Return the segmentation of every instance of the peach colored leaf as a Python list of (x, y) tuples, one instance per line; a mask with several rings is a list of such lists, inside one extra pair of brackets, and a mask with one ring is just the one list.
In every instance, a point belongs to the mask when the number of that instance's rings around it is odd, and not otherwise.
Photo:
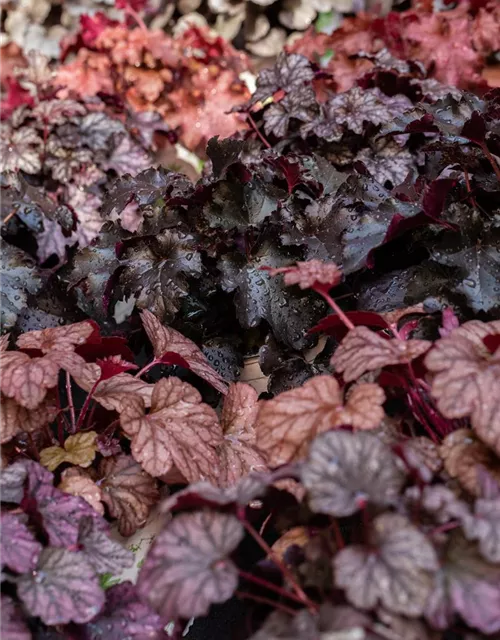
[(428, 539), (402, 515), (391, 513), (386, 513), (375, 517), (370, 535), (370, 546), (352, 545), (343, 549), (334, 557), (335, 585), (345, 590), (347, 599), (358, 608), (365, 609), (373, 609), (379, 601), (388, 611), (415, 617), (423, 613), (427, 599), (433, 587), (433, 573), (440, 567), (435, 551)]
[(377, 385), (360, 385), (353, 393), (353, 399), (344, 406), (341, 391), (337, 382), (332, 376), (320, 375), (305, 382), (303, 386), (283, 393), (271, 400), (263, 402), (259, 411), (256, 426), (258, 448), (264, 453), (270, 466), (276, 466), (305, 456), (310, 443), (319, 433), (338, 426), (346, 424), (364, 428), (376, 428), (383, 417), (381, 405), (385, 399), (383, 392)]
[(430, 348), (431, 342), (424, 340), (411, 340), (385, 339), (375, 332), (364, 326), (358, 326), (348, 332), (333, 355), (330, 363), (338, 372), (343, 374), (344, 379), (348, 382), (355, 380), (368, 371), (372, 371), (385, 366), (408, 363), (424, 353)]
[(42, 402), (34, 409), (30, 410), (20, 405), (13, 399), (2, 396), (0, 403), (0, 444), (10, 441), (17, 433), (26, 432), (30, 433), (51, 423), (57, 414), (57, 406), (55, 402), (55, 398), (51, 394), (44, 398)]
[(207, 614), (211, 604), (223, 602), (231, 598), (238, 584), (238, 570), (229, 556), (240, 543), (244, 536), (243, 526), (235, 516), (206, 510), (193, 513), (184, 513), (172, 519), (156, 538), (141, 569), (138, 582), (138, 591), (161, 616), (164, 621), (192, 616), (203, 616)]
[(219, 470), (217, 448), (223, 441), (223, 435), (215, 410), (202, 402), (201, 396), (195, 388), (175, 377), (161, 379), (154, 386), (151, 401), (151, 411), (146, 415), (144, 400), (135, 394), (124, 399), (120, 417), (121, 428), (132, 438), (131, 453), (149, 474), (156, 477), (165, 474), (175, 465), (188, 481), (192, 482), (209, 477), (216, 478)]
[(81, 497), (89, 503), (99, 514), (104, 515), (104, 507), (101, 501), (102, 497), (102, 493), (100, 487), (82, 470), (75, 467), (72, 467), (65, 470), (61, 475), (61, 482), (57, 488), (66, 493)]
[(0, 337), (0, 352), (5, 352), (8, 348), (10, 336), (10, 334), (8, 333)]
[(386, 399), (384, 391), (378, 384), (372, 383), (361, 383), (356, 385), (350, 390), (346, 396), (346, 403), (340, 419), (344, 425), (350, 425), (355, 429), (372, 429), (378, 426), (386, 415), (382, 406)]
[(269, 269), (270, 275), (273, 276), (284, 273), (284, 282), (286, 286), (297, 285), (302, 289), (312, 288), (316, 286), (332, 288), (340, 283), (342, 279), (342, 270), (335, 264), (314, 259), (306, 262), (297, 262), (295, 266), (277, 268), (273, 269)]
[(102, 500), (108, 507), (111, 516), (118, 519), (118, 529), (121, 535), (130, 536), (141, 526), (145, 523), (151, 509), (159, 500), (159, 494), (156, 480), (146, 473), (136, 461), (129, 455), (122, 454), (118, 456), (106, 458), (101, 461), (98, 471), (100, 479), (97, 483), (102, 493)]
[(451, 332), (449, 336), (438, 340), (425, 359), (425, 366), (433, 374), (431, 392), (437, 403), (437, 407), (446, 418), (454, 419), (470, 416), (472, 425), (482, 440), (500, 452), (500, 348), (492, 355), (483, 342), (484, 337), (500, 334), (500, 321), (485, 323), (475, 320), (466, 323)]
[(477, 438), (476, 434), (471, 429), (460, 429), (449, 434), (443, 441), (439, 450), (446, 471), (452, 478), (456, 479), (465, 490), (476, 496), (480, 496), (481, 492), (478, 471), (482, 465), (490, 474), (500, 482), (500, 471), (497, 458), (491, 450)]
[(14, 351), (0, 352), (0, 364), (1, 368), (0, 387), (5, 396), (15, 399), (17, 403), (28, 409), (34, 409), (44, 400), (48, 389), (55, 387), (58, 381), (59, 367), (49, 356), (31, 358), (25, 353)]
[(223, 379), (210, 365), (207, 359), (195, 343), (190, 340), (174, 329), (162, 325), (155, 315), (147, 310), (141, 311), (141, 318), (146, 332), (154, 350), (155, 357), (160, 358), (168, 352), (172, 352), (179, 355), (188, 363), (191, 370), (206, 381), (223, 394), (227, 394), (227, 384)]
[(282, 561), (288, 549), (292, 546), (304, 547), (310, 541), (310, 534), (308, 528), (303, 526), (297, 526), (285, 532), (271, 547), (275, 555)]
[(222, 408), (221, 424), (224, 435), (224, 439), (218, 450), (220, 461), (220, 474), (218, 478), (218, 485), (225, 487), (233, 486), (240, 479), (245, 476), (251, 471), (263, 471), (267, 469), (263, 458), (256, 447), (255, 431), (254, 426), (258, 411), (258, 394), (250, 385), (239, 382), (230, 386)]
[(94, 326), (88, 321), (81, 322), (60, 327), (50, 328), (28, 332), (19, 336), (16, 342), (17, 346), (22, 349), (40, 349), (45, 355), (53, 350), (69, 350), (73, 351), (77, 346), (83, 345), (94, 331)]
[(142, 398), (146, 406), (150, 405), (153, 389), (153, 385), (145, 382), (127, 373), (122, 373), (108, 379), (100, 382), (94, 393), (93, 398), (106, 409), (120, 412), (123, 405), (124, 400), (132, 394), (136, 394)]
[(53, 471), (61, 464), (65, 462), (84, 467), (90, 466), (94, 460), (97, 448), (96, 443), (97, 433), (92, 430), (87, 432), (80, 432), (70, 436), (66, 440), (63, 448), (59, 446), (54, 446), (43, 449), (40, 453), (40, 461), (49, 471)]

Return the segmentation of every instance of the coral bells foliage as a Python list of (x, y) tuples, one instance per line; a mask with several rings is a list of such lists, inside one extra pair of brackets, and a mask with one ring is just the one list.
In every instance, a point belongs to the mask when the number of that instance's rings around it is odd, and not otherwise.
[(448, 85), (471, 89), (488, 86), (481, 75), (490, 56), (500, 50), (500, 9), (497, 2), (493, 1), (476, 3), (467, 1), (456, 3), (455, 8), (443, 6), (441, 11), (431, 2), (414, 2), (412, 8), (404, 11), (393, 11), (382, 17), (365, 13), (344, 20), (340, 27), (330, 35), (319, 33), (312, 29), (302, 38), (294, 42), (289, 50), (305, 55), (318, 62), (331, 73), (339, 90), (344, 91), (352, 86), (359, 77), (373, 70), (376, 61), (385, 47), (393, 55), (411, 62), (424, 65), (436, 79)]
[[(100, 96), (122, 101), (134, 111), (159, 114), (171, 129), (179, 132), (180, 140), (190, 149), (201, 147), (211, 136), (218, 134), (225, 137), (246, 126), (242, 116), (226, 113), (249, 98), (248, 90), (238, 75), (249, 68), (247, 59), (224, 40), (203, 28), (189, 27), (174, 38), (159, 30), (147, 30), (144, 25), (131, 28), (124, 24), (103, 25), (95, 32), (97, 17), (82, 24), (80, 38), (68, 46), (75, 57), (58, 68), (54, 81), (55, 88), (60, 87), (57, 95), (62, 98), (73, 96), (85, 99)], [(90, 29), (94, 37), (87, 37)]]

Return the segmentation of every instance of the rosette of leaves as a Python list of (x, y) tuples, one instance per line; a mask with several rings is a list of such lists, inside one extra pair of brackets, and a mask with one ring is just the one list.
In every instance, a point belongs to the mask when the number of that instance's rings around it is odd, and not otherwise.
[[(109, 572), (118, 572), (133, 565), (133, 553), (110, 537), (107, 522), (82, 497), (61, 491), (54, 486), (54, 476), (40, 465), (28, 459), (20, 459), (2, 470), (0, 481), (2, 488), (2, 564), (3, 586), (9, 586), (9, 596), (2, 594), (2, 633), (9, 637), (29, 637), (31, 633), (64, 633), (71, 626), (85, 637), (97, 637), (97, 630), (105, 628), (109, 637), (118, 637), (118, 627), (122, 630), (133, 621), (133, 633), (136, 638), (144, 634), (154, 637), (162, 628), (160, 619), (140, 598), (131, 583), (125, 583), (106, 593), (100, 585), (100, 576)], [(127, 597), (120, 601), (120, 610), (114, 610), (113, 604), (118, 592)]]
[(94, 98), (98, 95), (126, 104), (134, 112), (145, 115), (145, 120), (156, 113), (160, 123), (157, 128), (172, 129), (171, 138), (179, 139), (188, 149), (203, 152), (203, 146), (213, 134), (227, 136), (247, 126), (242, 115), (229, 113), (231, 108), (248, 99), (249, 91), (239, 75), (248, 69), (248, 61), (245, 55), (236, 51), (230, 44), (206, 28), (191, 26), (172, 37), (159, 29), (148, 29), (142, 21), (137, 26), (96, 17), (84, 21), (78, 35), (68, 46), (65, 52), (65, 62), (58, 67), (53, 84), (60, 97)]
[(148, 153), (141, 143), (135, 139), (125, 124), (102, 106), (95, 109), (81, 101), (54, 98), (49, 82), (53, 75), (44, 59), (37, 55), (32, 57), (30, 66), (17, 72), (17, 84), (20, 91), (23, 85), (31, 91), (23, 97), (24, 103), (10, 111), (10, 116), (2, 124), (3, 164), (3, 235), (15, 241), (15, 236), (26, 233), (32, 236), (38, 259), (41, 264), (51, 258), (57, 262), (65, 262), (66, 250), (76, 244), (83, 249), (98, 236), (103, 223), (99, 210), (102, 200), (103, 187), (110, 176), (139, 171), (147, 167), (150, 161)]

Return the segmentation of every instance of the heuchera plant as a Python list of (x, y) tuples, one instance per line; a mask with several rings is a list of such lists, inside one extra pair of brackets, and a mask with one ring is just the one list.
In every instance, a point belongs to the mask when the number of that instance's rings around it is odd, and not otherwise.
[[(150, 149), (155, 122), (140, 119), (108, 98), (74, 100), (53, 95), (46, 65), (37, 58), (17, 76), (4, 126), (9, 134), (2, 191), (9, 208), (2, 226), (2, 324), (9, 332), (1, 337), (2, 631), (7, 637), (144, 638), (180, 637), (188, 619), (206, 616), (212, 607), (238, 597), (247, 603), (240, 636), (256, 640), (359, 637), (437, 639), (490, 637), (500, 632), (500, 357), (498, 208), (500, 202), (499, 93), (494, 90), (480, 97), (431, 81), (422, 68), (382, 51), (371, 69), (348, 91), (334, 94), (332, 77), (299, 54), (284, 54), (258, 77), (256, 92), (239, 110), (250, 127), (227, 139), (210, 138), (204, 175), (194, 184), (183, 175), (154, 166), (117, 169), (137, 156), (118, 147), (131, 144), (140, 156)], [(127, 567), (133, 559), (109, 534), (110, 525), (128, 537), (145, 524), (154, 507), (166, 520), (141, 569), (137, 585), (122, 583), (104, 591), (100, 577)], [(238, 378), (242, 357), (257, 353), (269, 387), (262, 397)], [(98, 198), (89, 209), (100, 220), (90, 239), (84, 213), (69, 201), (73, 184), (83, 198)], [(65, 238), (64, 250), (39, 253), (48, 229)], [(307, 351), (323, 337), (314, 357)]]

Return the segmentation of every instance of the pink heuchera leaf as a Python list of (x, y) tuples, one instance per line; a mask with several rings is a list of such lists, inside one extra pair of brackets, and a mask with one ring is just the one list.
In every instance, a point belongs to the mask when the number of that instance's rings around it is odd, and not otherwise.
[(16, 435), (21, 432), (33, 432), (51, 423), (57, 414), (58, 410), (53, 393), (45, 396), (41, 403), (37, 405), (35, 409), (29, 410), (19, 404), (14, 400), (6, 397), (2, 395), (0, 403), (0, 441), (2, 444), (8, 442)]
[(102, 493), (102, 500), (108, 507), (111, 516), (118, 519), (118, 528), (121, 535), (130, 536), (145, 522), (153, 505), (159, 501), (159, 494), (156, 480), (146, 473), (136, 461), (131, 456), (123, 454), (118, 456), (102, 459), (98, 470), (100, 479), (97, 483)]
[(100, 610), (104, 604), (105, 596), (99, 585), (99, 580), (93, 568), (82, 554), (71, 552), (65, 549), (48, 547), (42, 551), (36, 570), (32, 573), (21, 576), (17, 584), (17, 594), (31, 615), (40, 617), (43, 622), (48, 625), (55, 625), (66, 624), (70, 622), (85, 623), (92, 619)]
[(283, 273), (285, 286), (297, 285), (302, 289), (315, 288), (319, 288), (323, 290), (328, 290), (341, 282), (342, 278), (342, 271), (335, 263), (326, 263), (316, 259), (305, 262), (297, 262), (296, 266), (276, 268), (264, 268), (273, 276)]
[(85, 377), (76, 377), (75, 382), (89, 393), (94, 388), (92, 398), (108, 410), (121, 411), (124, 400), (132, 394), (134, 394), (142, 398), (147, 406), (150, 406), (153, 385), (148, 383), (125, 372), (116, 374), (112, 377), (103, 380), (99, 382), (103, 371), (96, 365), (89, 364), (85, 373), (91, 373)]
[(363, 326), (358, 326), (351, 330), (342, 341), (332, 357), (331, 364), (337, 372), (342, 373), (346, 383), (355, 380), (368, 371), (372, 371), (385, 366), (408, 363), (430, 349), (431, 342), (424, 340), (409, 340), (385, 339), (378, 334)]
[(168, 352), (172, 352), (177, 354), (183, 358), (189, 365), (189, 369), (202, 378), (223, 394), (227, 393), (227, 384), (223, 379), (210, 365), (206, 357), (196, 345), (196, 344), (172, 328), (163, 326), (156, 317), (148, 310), (141, 311), (141, 318), (148, 337), (153, 346), (155, 357), (159, 359)]
[(139, 574), (138, 587), (139, 592), (161, 616), (164, 621), (175, 619), (203, 616), (207, 614), (211, 604), (224, 602), (232, 596), (238, 584), (238, 570), (228, 556), (239, 544), (243, 538), (244, 533), (242, 524), (232, 515), (206, 511), (189, 514), (181, 514), (168, 523), (156, 539)]
[(442, 327), (439, 328), (439, 333), (442, 338), (448, 337), (454, 329), (459, 328), (459, 321), (452, 308), (447, 306), (442, 312)]
[(394, 503), (399, 494), (405, 480), (405, 476), (396, 458), (384, 443), (374, 435), (366, 433), (351, 433), (344, 431), (331, 431), (318, 437), (311, 446), (309, 454), (301, 474), (303, 483), (309, 494), (309, 504), (314, 511), (340, 517), (351, 515), (360, 509), (368, 502), (385, 506)]
[(500, 630), (500, 567), (486, 562), (479, 553), (476, 544), (467, 542), (460, 533), (454, 531), (445, 547), (441, 560), (441, 566), (435, 578), (433, 590), (429, 597), (425, 610), (425, 616), (432, 626), (439, 629), (447, 628), (454, 620), (455, 614), (459, 614), (468, 625), (489, 635)]
[(119, 543), (110, 538), (107, 532), (98, 527), (94, 519), (90, 517), (85, 517), (80, 520), (79, 526), (78, 541), (79, 549), (97, 573), (112, 573), (114, 575), (124, 569), (131, 567), (134, 563), (134, 554)]
[(26, 573), (34, 569), (37, 563), (40, 554), (42, 550), (42, 546), (35, 538), (31, 532), (24, 523), (22, 516), (4, 512), (1, 516), (0, 520), (2, 533), (0, 542), (1, 558), (2, 566), (6, 566), (13, 571), (20, 573)]
[(237, 383), (230, 386), (229, 390), (224, 402), (221, 418), (221, 424), (224, 435), (223, 444), (219, 446), (220, 473), (218, 479), (218, 485), (225, 487), (230, 487), (252, 470), (263, 471), (266, 467), (263, 457), (258, 451), (254, 426), (258, 410), (258, 394), (250, 385), (243, 383)]
[(54, 362), (50, 356), (32, 358), (27, 354), (16, 351), (8, 351), (0, 353), (0, 362), (2, 369), (2, 375), (0, 379), (0, 384), (2, 392), (7, 398), (11, 398), (24, 408), (30, 410), (34, 409), (42, 403), (47, 394), (48, 389), (54, 388), (57, 384), (60, 367), (58, 363)]
[(159, 615), (154, 612), (139, 595), (135, 586), (127, 581), (113, 586), (106, 591), (106, 603), (98, 617), (88, 624), (88, 632), (85, 636), (86, 640), (97, 640), (101, 638), (107, 640), (124, 640), (124, 638), (138, 640), (145, 638), (149, 640), (155, 640), (164, 637), (164, 626)]
[(370, 535), (370, 546), (351, 545), (341, 550), (334, 558), (335, 584), (344, 589), (348, 600), (357, 607), (364, 609), (372, 609), (380, 602), (388, 611), (414, 617), (422, 614), (433, 585), (433, 575), (440, 566), (434, 549), (425, 535), (412, 525), (406, 517), (392, 513), (386, 513), (375, 517)]
[(0, 633), (2, 638), (10, 640), (32, 640), (32, 635), (25, 622), (22, 610), (8, 595), (1, 594), (1, 610), (2, 614), (0, 618)]
[(124, 398), (120, 416), (120, 423), (125, 433), (132, 437), (131, 452), (135, 459), (151, 475), (157, 477), (166, 473), (175, 465), (184, 476), (191, 482), (208, 477), (217, 477), (218, 469), (217, 447), (222, 443), (222, 431), (215, 411), (203, 402), (198, 391), (188, 384), (175, 377), (161, 379), (155, 384), (151, 400), (151, 411), (146, 415), (144, 400), (136, 395)]
[(351, 425), (355, 428), (368, 429), (377, 427), (384, 417), (383, 404), (386, 398), (382, 388), (375, 384), (361, 384), (352, 391), (352, 399), (344, 400), (339, 385), (333, 376), (321, 375), (306, 381), (302, 386), (280, 394), (271, 400), (262, 402), (256, 424), (256, 430), (258, 447), (265, 455), (269, 465), (276, 466), (305, 456), (310, 443), (316, 435), (328, 429), (344, 425)]

